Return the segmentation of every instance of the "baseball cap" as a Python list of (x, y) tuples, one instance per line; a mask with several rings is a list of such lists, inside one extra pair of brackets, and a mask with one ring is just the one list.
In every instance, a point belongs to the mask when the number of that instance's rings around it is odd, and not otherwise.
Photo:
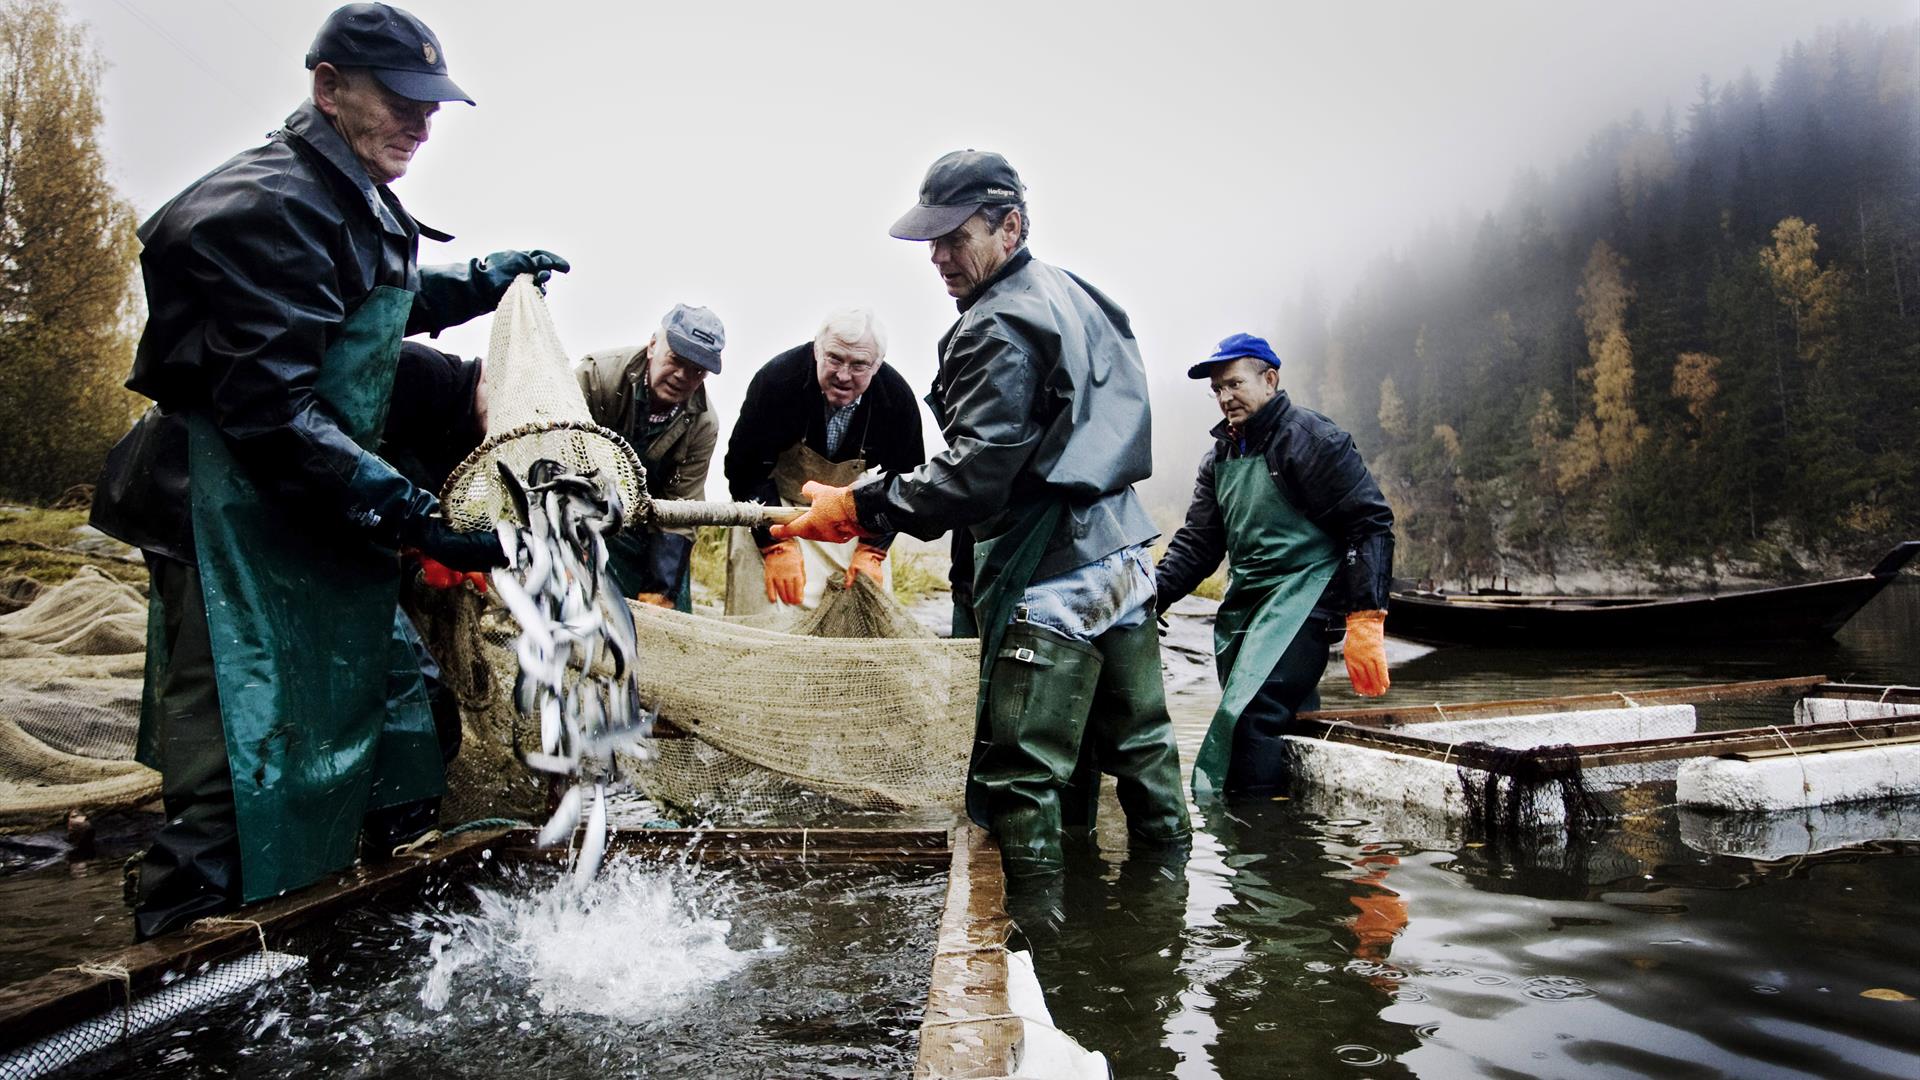
[(1209, 378), (1213, 365), (1241, 358), (1252, 358), (1260, 360), (1277, 369), (1281, 366), (1281, 361), (1264, 339), (1250, 334), (1236, 333), (1222, 340), (1212, 355), (1188, 369), (1188, 377), (1195, 379)]
[(969, 149), (950, 152), (930, 166), (921, 185), (918, 203), (898, 219), (888, 231), (893, 237), (910, 240), (932, 240), (955, 230), (984, 205), (1023, 203), (1025, 189), (1013, 167), (1000, 154)]
[(717, 374), (721, 371), (721, 353), (725, 345), (725, 332), (721, 320), (708, 308), (690, 306), (683, 303), (675, 306), (661, 323), (669, 347), (675, 355), (702, 368), (710, 373)]
[(381, 3), (353, 3), (338, 8), (323, 23), (304, 61), (309, 71), (324, 61), (340, 67), (368, 67), (387, 89), (408, 100), (427, 102), (463, 101), (474, 105), (473, 99), (449, 78), (444, 52), (432, 31), (412, 13)]

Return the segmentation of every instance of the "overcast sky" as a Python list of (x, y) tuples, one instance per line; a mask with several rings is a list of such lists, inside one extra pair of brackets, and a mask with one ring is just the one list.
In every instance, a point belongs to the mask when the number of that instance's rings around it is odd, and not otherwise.
[[(934, 157), (961, 146), (1005, 153), (1029, 187), (1035, 255), (1088, 277), (1130, 312), (1162, 405), (1156, 452), (1187, 474), (1205, 446), (1183, 369), (1231, 331), (1276, 332), (1280, 308), (1311, 274), (1338, 300), (1358, 267), (1428, 223), (1498, 206), (1519, 167), (1555, 168), (1605, 123), (1671, 105), (1683, 115), (1703, 72), (1720, 83), (1750, 68), (1765, 83), (1783, 47), (1826, 24), (1862, 18), (1879, 25), (1920, 17), (1920, 0), (1365, 3), (615, 3), (422, 0), (408, 6), (440, 36), (453, 75), (480, 103), (447, 105), (397, 192), (416, 217), (459, 238), (423, 247), (422, 262), (451, 261), (507, 247), (545, 247), (569, 257), (576, 269), (549, 291), (560, 335), (571, 353), (642, 341), (675, 301), (712, 306), (728, 326), (725, 373), (708, 381), (726, 432), (754, 367), (809, 337), (831, 307), (872, 305), (892, 332), (890, 360), (922, 392), (935, 370), (934, 341), (955, 315), (924, 248), (885, 235)], [(231, 0), (69, 0), (106, 58), (106, 148), (116, 180), (144, 216), (205, 171), (269, 132), (308, 92), (303, 53), (333, 3)], [(485, 352), (485, 319), (441, 337), (463, 356)]]

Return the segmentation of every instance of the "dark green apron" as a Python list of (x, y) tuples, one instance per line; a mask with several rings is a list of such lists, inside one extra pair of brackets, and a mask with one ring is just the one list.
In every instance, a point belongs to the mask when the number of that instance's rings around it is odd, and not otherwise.
[(1215, 473), (1215, 486), (1226, 534), (1229, 569), (1227, 589), (1215, 621), (1216, 666), (1224, 694), (1195, 759), (1192, 788), (1197, 799), (1223, 791), (1236, 722), (1303, 625), (1337, 569), (1340, 554), (1335, 542), (1284, 499), (1268, 472), (1264, 455), (1219, 461)]
[[(203, 415), (188, 418), (193, 522), (239, 828), (244, 899), (249, 902), (301, 887), (352, 863), (366, 811), (439, 795), (444, 787), (441, 757), (417, 662), (398, 625), (399, 567), (395, 556), (343, 530), (309, 529), (258, 493), (224, 438)], [(369, 450), (379, 443), (413, 293), (380, 286), (349, 316), (325, 357), (314, 390), (345, 433)], [(402, 687), (389, 705), (389, 680)]]
[(1061, 520), (1065, 505), (1057, 500), (1038, 504), (1001, 535), (974, 544), (974, 586), (973, 613), (980, 637), (980, 669), (976, 708), (976, 735), (966, 792), (966, 804), (970, 818), (984, 829), (992, 827), (986, 789), (974, 781), (975, 767), (992, 734), (989, 713), (989, 682), (1008, 626)]

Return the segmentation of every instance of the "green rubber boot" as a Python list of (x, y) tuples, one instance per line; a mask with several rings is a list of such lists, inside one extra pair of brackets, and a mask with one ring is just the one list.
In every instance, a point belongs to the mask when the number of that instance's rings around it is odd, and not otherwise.
[(1063, 868), (1061, 796), (1079, 764), (1081, 739), (1103, 665), (1097, 649), (1019, 621), (1007, 628), (988, 684), (989, 742), (975, 760), (972, 780), (984, 790), (991, 831), (1000, 843), (1004, 867), (1009, 877), (1058, 872)]
[(1190, 844), (1191, 828), (1176, 746), (1165, 701), (1157, 631), (1151, 620), (1137, 627), (1110, 630), (1094, 641), (1104, 660), (1096, 686), (1088, 734), (1101, 770), (1116, 776), (1118, 798), (1125, 813), (1132, 847), (1153, 851), (1176, 851)]

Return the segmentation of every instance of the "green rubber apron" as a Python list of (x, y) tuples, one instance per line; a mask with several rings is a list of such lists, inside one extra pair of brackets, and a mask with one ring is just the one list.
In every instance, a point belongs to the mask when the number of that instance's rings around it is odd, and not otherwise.
[(974, 594), (973, 611), (980, 637), (980, 669), (976, 707), (976, 734), (966, 791), (966, 808), (971, 819), (985, 829), (991, 826), (986, 787), (975, 782), (973, 775), (980, 756), (990, 744), (989, 683), (1008, 626), (1063, 516), (1064, 504), (1055, 500), (1033, 506), (1010, 528), (996, 537), (974, 543)]
[[(238, 822), (244, 899), (250, 902), (306, 885), (353, 862), (364, 815), (371, 810), (439, 795), (445, 789), (441, 756), (417, 663), (398, 626), (399, 567), (395, 556), (343, 530), (309, 529), (257, 492), (226, 440), (205, 416), (189, 416), (189, 452), (193, 524)], [(406, 289), (377, 287), (347, 319), (325, 357), (313, 390), (351, 439), (370, 450), (378, 443), (388, 407), (401, 340), (414, 298)]]
[(1337, 568), (1340, 554), (1334, 541), (1283, 498), (1267, 469), (1264, 454), (1221, 461), (1216, 465), (1215, 486), (1226, 534), (1229, 565), (1228, 585), (1215, 622), (1216, 667), (1224, 693), (1196, 757), (1191, 787), (1197, 799), (1222, 793), (1237, 721), (1305, 622)]

